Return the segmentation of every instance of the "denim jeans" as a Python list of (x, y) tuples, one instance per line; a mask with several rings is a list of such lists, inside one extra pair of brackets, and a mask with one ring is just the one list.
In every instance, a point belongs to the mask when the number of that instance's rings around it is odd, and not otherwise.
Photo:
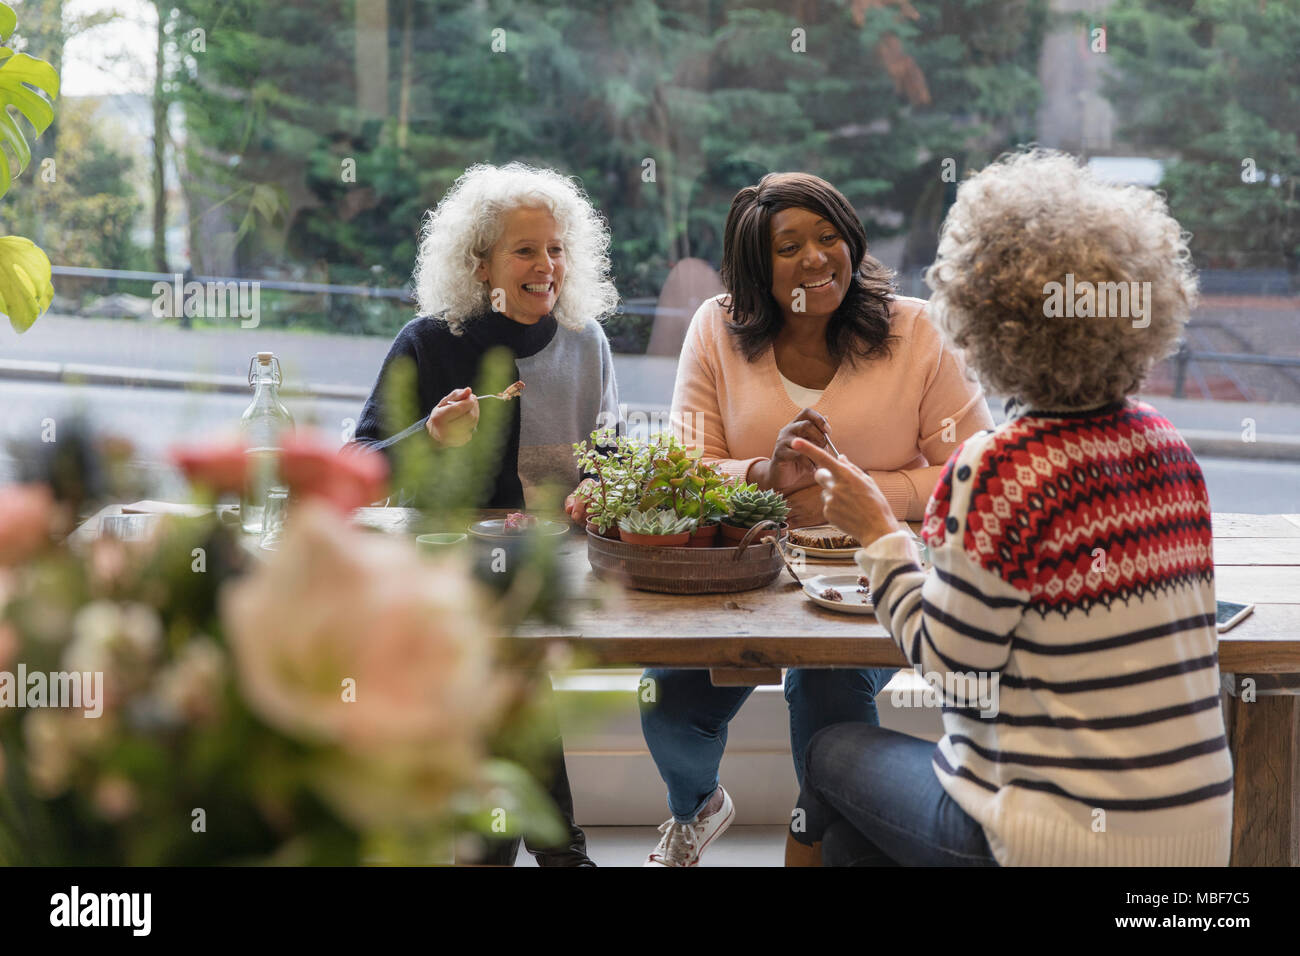
[(809, 746), (802, 790), (790, 828), (791, 837), (806, 846), (821, 841), (824, 866), (997, 866), (982, 828), (944, 791), (931, 764), (934, 743), (878, 727), (861, 724), (841, 724), (818, 732)]
[[(642, 729), (650, 751), (667, 788), (669, 808), (677, 822), (689, 822), (698, 814), (718, 787), (718, 770), (727, 739), (728, 724), (754, 689), (750, 687), (714, 687), (707, 670), (649, 669), (644, 672), (640, 701)], [(896, 672), (893, 668), (851, 670), (795, 669), (787, 671), (783, 690), (789, 707), (791, 744), (796, 777), (802, 785), (804, 772), (803, 755), (813, 735), (826, 726), (846, 721), (879, 724), (875, 696)]]

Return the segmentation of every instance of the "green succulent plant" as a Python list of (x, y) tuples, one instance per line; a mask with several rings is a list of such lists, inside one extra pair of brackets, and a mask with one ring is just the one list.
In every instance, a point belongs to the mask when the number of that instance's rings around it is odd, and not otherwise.
[(616, 434), (611, 428), (595, 430), (588, 439), (573, 446), (579, 469), (592, 478), (592, 483), (580, 489), (576, 495), (586, 503), (589, 522), (602, 534), (634, 510), (646, 511), (666, 503), (678, 515), (688, 493), (682, 480), (691, 463), (688, 459), (692, 454), (682, 447), (670, 433), (659, 433), (645, 442)]
[(698, 485), (697, 471), (703, 450), (685, 448), (670, 436), (660, 443), (651, 460), (651, 474), (643, 489), (642, 499), (639, 508), (645, 510), (666, 506), (677, 516), (692, 517), (690, 507)]
[(605, 533), (638, 505), (648, 469), (648, 454), (625, 436), (617, 436), (612, 428), (593, 430), (588, 440), (572, 445), (581, 472), (592, 477), (593, 483), (580, 487), (576, 494), (586, 505), (587, 521), (601, 533)]
[(688, 517), (679, 517), (668, 509), (654, 509), (646, 511), (633, 511), (618, 522), (620, 530), (631, 534), (660, 536), (680, 534), (694, 530), (696, 525), (695, 519)]
[(779, 523), (789, 514), (790, 509), (781, 493), (769, 490), (759, 491), (753, 484), (736, 489), (728, 498), (729, 512), (723, 519), (724, 523), (739, 527), (748, 528), (769, 519)]
[(729, 500), (732, 493), (743, 485), (737, 478), (723, 474), (707, 464), (697, 460), (687, 479), (689, 489), (688, 496), (678, 513), (695, 518), (700, 525), (719, 522), (729, 511)]
[[(694, 527), (725, 519), (732, 511), (731, 500), (740, 492), (758, 495), (758, 488), (724, 474), (702, 460), (702, 450), (685, 447), (673, 434), (661, 432), (644, 441), (617, 435), (609, 428), (594, 431), (588, 439), (573, 446), (579, 469), (593, 480), (575, 493), (586, 504), (587, 520), (602, 534), (635, 513), (649, 513), (664, 510), (678, 518), (689, 519)], [(778, 494), (775, 501), (783, 507), (783, 501)]]

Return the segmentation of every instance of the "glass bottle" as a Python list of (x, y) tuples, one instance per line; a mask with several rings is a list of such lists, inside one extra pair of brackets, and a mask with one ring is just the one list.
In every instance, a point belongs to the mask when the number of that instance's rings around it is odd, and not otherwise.
[(248, 380), (254, 390), (253, 399), (241, 418), (241, 430), (249, 459), (248, 468), (249, 483), (240, 505), (241, 527), (245, 533), (261, 533), (267, 493), (274, 489), (280, 490), (277, 462), (281, 433), (294, 428), (292, 415), (279, 399), (278, 388), (283, 380), (279, 362), (271, 352), (259, 352), (250, 360)]

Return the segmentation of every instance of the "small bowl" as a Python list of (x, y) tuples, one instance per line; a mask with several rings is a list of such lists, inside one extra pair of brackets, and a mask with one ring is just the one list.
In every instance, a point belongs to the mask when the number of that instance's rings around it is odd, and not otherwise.
[(431, 554), (443, 554), (465, 545), (469, 536), (465, 533), (432, 533), (417, 536), (416, 540), (417, 546), (422, 553)]

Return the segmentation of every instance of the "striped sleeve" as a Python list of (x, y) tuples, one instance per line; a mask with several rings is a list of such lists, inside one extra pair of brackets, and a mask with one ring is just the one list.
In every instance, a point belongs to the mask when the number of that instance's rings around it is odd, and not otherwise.
[(968, 497), (959, 481), (955, 490), (951, 474), (954, 465), (965, 465), (963, 459), (979, 456), (983, 442), (967, 442), (948, 464), (929, 505), (927, 523), (938, 520), (946, 533), (926, 536), (933, 568), (923, 572), (911, 533), (904, 529), (882, 537), (856, 554), (856, 561), (869, 578), (879, 620), (911, 663), (923, 673), (999, 672), (1009, 659), (1012, 637), (1026, 608), (1029, 595), (975, 562), (962, 545)]

